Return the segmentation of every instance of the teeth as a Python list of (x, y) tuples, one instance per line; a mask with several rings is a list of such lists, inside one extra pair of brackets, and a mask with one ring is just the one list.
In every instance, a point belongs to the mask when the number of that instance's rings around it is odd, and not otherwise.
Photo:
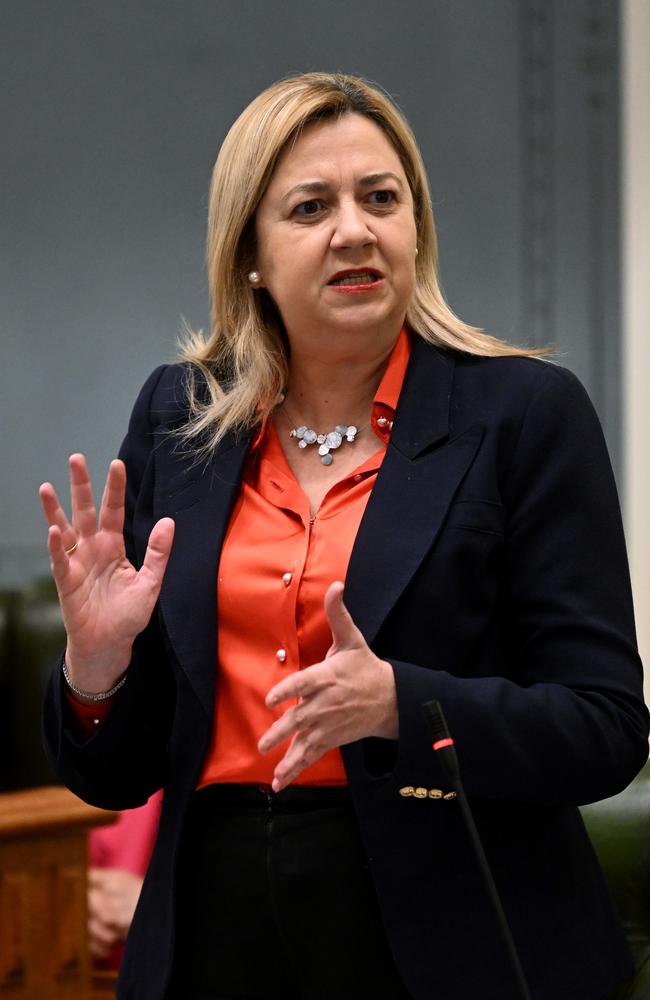
[(334, 285), (354, 285), (359, 284), (372, 283), (377, 280), (377, 276), (369, 273), (362, 273), (336, 279), (330, 283)]

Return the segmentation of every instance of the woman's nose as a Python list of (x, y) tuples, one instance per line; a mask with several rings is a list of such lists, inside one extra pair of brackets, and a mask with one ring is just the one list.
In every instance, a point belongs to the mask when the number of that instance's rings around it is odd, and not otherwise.
[(337, 250), (377, 243), (377, 239), (369, 224), (370, 220), (362, 207), (355, 203), (349, 202), (340, 205), (335, 215), (335, 224), (330, 247)]

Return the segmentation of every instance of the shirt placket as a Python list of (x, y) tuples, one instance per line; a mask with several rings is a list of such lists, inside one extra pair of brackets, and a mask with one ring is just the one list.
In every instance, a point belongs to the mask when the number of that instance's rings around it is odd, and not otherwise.
[(300, 668), (299, 622), (300, 618), (300, 584), (308, 556), (312, 520), (310, 516), (308, 502), (295, 480), (291, 479), (272, 467), (268, 475), (261, 478), (268, 484), (265, 496), (288, 518), (301, 520), (303, 532), (292, 532), (285, 548), (286, 555), (277, 571), (278, 587), (282, 589), (284, 596), (279, 600), (281, 645), (274, 651), (275, 659), (282, 672), (288, 675)]

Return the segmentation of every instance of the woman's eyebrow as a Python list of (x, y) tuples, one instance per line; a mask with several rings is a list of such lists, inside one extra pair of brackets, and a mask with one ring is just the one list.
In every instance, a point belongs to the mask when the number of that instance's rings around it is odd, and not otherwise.
[(317, 194), (326, 193), (331, 189), (331, 185), (324, 181), (313, 181), (309, 182), (304, 182), (293, 187), (283, 196), (282, 200), (287, 201), (293, 196), (298, 193), (305, 194)]
[(402, 191), (404, 186), (399, 176), (392, 172), (388, 171), (386, 172), (376, 173), (365, 176), (358, 181), (359, 186), (363, 187), (367, 187), (382, 183), (389, 179), (395, 181)]

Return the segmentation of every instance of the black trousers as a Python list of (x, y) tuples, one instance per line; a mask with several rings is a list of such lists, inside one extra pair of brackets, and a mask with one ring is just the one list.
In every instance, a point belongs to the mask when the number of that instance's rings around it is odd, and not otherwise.
[(372, 1000), (408, 1000), (409, 996), (397, 974), (388, 946), (347, 788), (291, 788), (277, 794), (255, 786), (213, 785), (195, 794), (190, 810), (179, 879), (178, 938), (170, 1000)]

